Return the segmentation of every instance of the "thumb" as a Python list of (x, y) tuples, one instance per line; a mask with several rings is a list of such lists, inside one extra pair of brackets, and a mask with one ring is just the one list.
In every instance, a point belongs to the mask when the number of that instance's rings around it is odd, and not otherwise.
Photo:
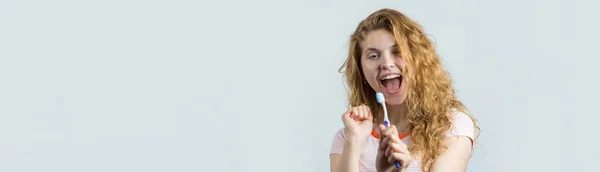
[[(395, 125), (391, 125), (387, 128), (386, 128), (383, 130), (381, 132), (382, 137), (386, 137), (396, 135), (398, 135), (397, 129), (396, 129)], [(380, 126), (381, 128), (381, 125)]]
[(383, 124), (379, 124), (379, 126), (378, 126), (381, 134), (382, 132), (383, 134), (383, 130), (384, 132), (386, 128)]
[(344, 124), (347, 125), (352, 122), (354, 121), (351, 116), (351, 113), (350, 112), (346, 112), (341, 116), (343, 117), (341, 117)]
[(383, 139), (385, 136), (383, 134), (386, 128), (385, 125), (381, 124), (378, 125), (380, 133), (379, 137), (381, 138), (379, 138), (380, 144), (382, 143), (384, 139)]
[(387, 136), (394, 135), (398, 135), (398, 131), (395, 125), (390, 125), (390, 127), (386, 128), (389, 130), (385, 132), (386, 137)]

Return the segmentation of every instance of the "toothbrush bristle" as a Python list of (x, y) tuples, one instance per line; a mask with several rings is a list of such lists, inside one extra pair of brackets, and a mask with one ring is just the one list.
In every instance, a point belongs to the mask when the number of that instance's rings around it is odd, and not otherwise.
[(383, 103), (384, 102), (384, 98), (382, 93), (376, 93), (376, 98), (378, 103)]

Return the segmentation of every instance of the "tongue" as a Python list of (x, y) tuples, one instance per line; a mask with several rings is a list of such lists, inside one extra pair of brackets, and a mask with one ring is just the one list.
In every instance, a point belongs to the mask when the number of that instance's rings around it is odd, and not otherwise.
[(395, 78), (393, 79), (383, 80), (382, 83), (387, 90), (391, 91), (395, 91), (399, 89), (400, 85), (400, 80), (399, 78)]

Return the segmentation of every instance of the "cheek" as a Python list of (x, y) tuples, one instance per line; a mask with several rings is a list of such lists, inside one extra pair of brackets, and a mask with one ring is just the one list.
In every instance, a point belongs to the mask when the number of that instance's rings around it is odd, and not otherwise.
[(396, 62), (402, 70), (403, 69), (405, 69), (403, 68), (407, 65), (406, 64), (403, 58), (400, 57)]
[(361, 67), (362, 67), (363, 76), (371, 87), (376, 87), (377, 83), (378, 84), (376, 79), (377, 77), (378, 69), (378, 65), (370, 63), (362, 63)]
[(363, 63), (362, 66), (362, 70), (364, 74), (365, 77), (371, 79), (372, 77), (377, 75), (378, 66), (374, 64), (368, 63)]

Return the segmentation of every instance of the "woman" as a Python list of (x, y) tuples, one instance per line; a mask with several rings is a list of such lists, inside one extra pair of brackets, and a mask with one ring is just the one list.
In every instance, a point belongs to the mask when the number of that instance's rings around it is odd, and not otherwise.
[[(341, 116), (345, 127), (337, 132), (333, 140), (330, 156), (331, 171), (338, 172), (365, 171), (392, 171), (397, 170), (438, 172), (465, 171), (473, 149), (474, 135), (479, 132), (475, 119), (467, 112), (466, 108), (457, 98), (449, 75), (443, 68), (434, 47), (421, 26), (400, 12), (389, 9), (382, 9), (372, 14), (360, 23), (350, 39), (349, 54), (346, 61), (340, 70), (345, 69), (344, 72), (349, 89), (349, 103), (351, 108)], [(387, 128), (383, 125), (383, 108), (377, 101), (375, 96), (377, 92), (383, 93), (391, 126)], [(395, 167), (394, 162), (400, 163), (400, 168)]]

